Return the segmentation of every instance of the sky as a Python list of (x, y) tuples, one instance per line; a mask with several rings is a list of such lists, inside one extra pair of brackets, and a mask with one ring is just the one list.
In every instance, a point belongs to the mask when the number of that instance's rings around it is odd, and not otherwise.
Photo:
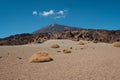
[(115, 30), (120, 29), (120, 0), (0, 0), (0, 38), (8, 37), (8, 36), (16, 34), (26, 33), (30, 33), (39, 29), (47, 25), (56, 23), (59, 24), (71, 26), (84, 28), (101, 29)]

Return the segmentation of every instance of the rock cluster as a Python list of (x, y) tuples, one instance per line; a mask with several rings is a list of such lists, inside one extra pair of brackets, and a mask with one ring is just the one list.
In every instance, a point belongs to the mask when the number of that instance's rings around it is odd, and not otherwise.
[(49, 32), (51, 33), (46, 33), (30, 34), (22, 34), (11, 36), (6, 38), (0, 39), (0, 45), (21, 45), (25, 44), (38, 43), (42, 43), (47, 40), (52, 39), (68, 39), (76, 41), (83, 40), (92, 41), (96, 43), (97, 42), (101, 42), (112, 43), (118, 41), (120, 41), (120, 30), (111, 31), (107, 30), (102, 30), (86, 29), (80, 29), (82, 30), (78, 29), (80, 30), (65, 30), (64, 32), (60, 33), (55, 33)]

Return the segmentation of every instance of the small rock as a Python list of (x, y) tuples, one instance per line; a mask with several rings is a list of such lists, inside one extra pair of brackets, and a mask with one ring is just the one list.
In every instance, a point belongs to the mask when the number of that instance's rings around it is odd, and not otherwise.
[(19, 59), (23, 59), (21, 57), (17, 57)]
[(6, 53), (9, 55), (11, 53)]
[(85, 48), (79, 48), (83, 50)]
[(0, 60), (2, 57), (3, 56), (0, 56)]
[(57, 52), (61, 52), (59, 49)]
[(72, 49), (72, 47), (69, 48)]

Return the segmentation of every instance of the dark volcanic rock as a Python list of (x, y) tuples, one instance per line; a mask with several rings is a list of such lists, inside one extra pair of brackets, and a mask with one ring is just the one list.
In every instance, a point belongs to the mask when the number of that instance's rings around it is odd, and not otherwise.
[[(76, 41), (83, 40), (98, 42), (102, 42), (111, 43), (116, 41), (120, 41), (120, 30), (102, 30), (88, 29), (84, 29), (80, 28), (82, 29), (72, 28), (73, 29), (69, 28), (66, 28), (65, 30), (65, 26), (59, 25), (59, 28), (58, 26), (57, 24), (53, 24), (55, 25), (51, 25), (50, 27), (43, 28), (42, 30), (44, 31), (42, 34), (40, 29), (40, 33), (39, 30), (36, 32), (33, 33), (35, 34), (19, 34), (15, 35), (2, 39), (0, 39), (0, 45), (21, 45), (25, 44), (38, 43), (42, 43), (47, 40), (52, 39), (68, 39)], [(52, 27), (56, 29), (51, 30), (54, 32), (49, 32), (49, 29), (53, 28)], [(57, 33), (54, 31), (58, 31)], [(62, 29), (59, 29), (61, 28), (62, 26)], [(56, 27), (57, 25), (57, 29)]]
[(0, 41), (0, 45), (19, 45), (26, 44), (31, 41), (32, 37), (32, 35), (30, 34), (19, 34), (5, 38)]
[(46, 33), (42, 34), (19, 34), (8, 37), (1, 40), (0, 41), (0, 45), (21, 45), (33, 43), (41, 43), (49, 39), (51, 37)]

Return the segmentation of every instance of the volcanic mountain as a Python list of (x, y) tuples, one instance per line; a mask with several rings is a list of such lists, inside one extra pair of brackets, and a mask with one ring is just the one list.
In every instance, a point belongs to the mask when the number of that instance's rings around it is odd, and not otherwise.
[(50, 24), (50, 25), (43, 27), (40, 29), (33, 32), (33, 34), (42, 33), (49, 33), (47, 32), (59, 33), (64, 32), (66, 30), (76, 30), (80, 29), (80, 28), (68, 26), (57, 24)]
[(1, 39), (0, 40), (0, 46), (3, 45), (21, 45), (26, 44), (37, 43), (41, 43), (47, 40), (52, 39), (68, 39), (77, 41), (82, 40), (84, 40), (96, 42), (114, 43), (112, 42), (120, 41), (120, 30), (105, 30), (89, 29), (79, 28), (66, 26), (57, 24), (53, 24), (46, 26), (41, 28), (41, 29), (38, 30), (33, 32), (34, 33), (30, 33), (18, 34), (14, 35)]

